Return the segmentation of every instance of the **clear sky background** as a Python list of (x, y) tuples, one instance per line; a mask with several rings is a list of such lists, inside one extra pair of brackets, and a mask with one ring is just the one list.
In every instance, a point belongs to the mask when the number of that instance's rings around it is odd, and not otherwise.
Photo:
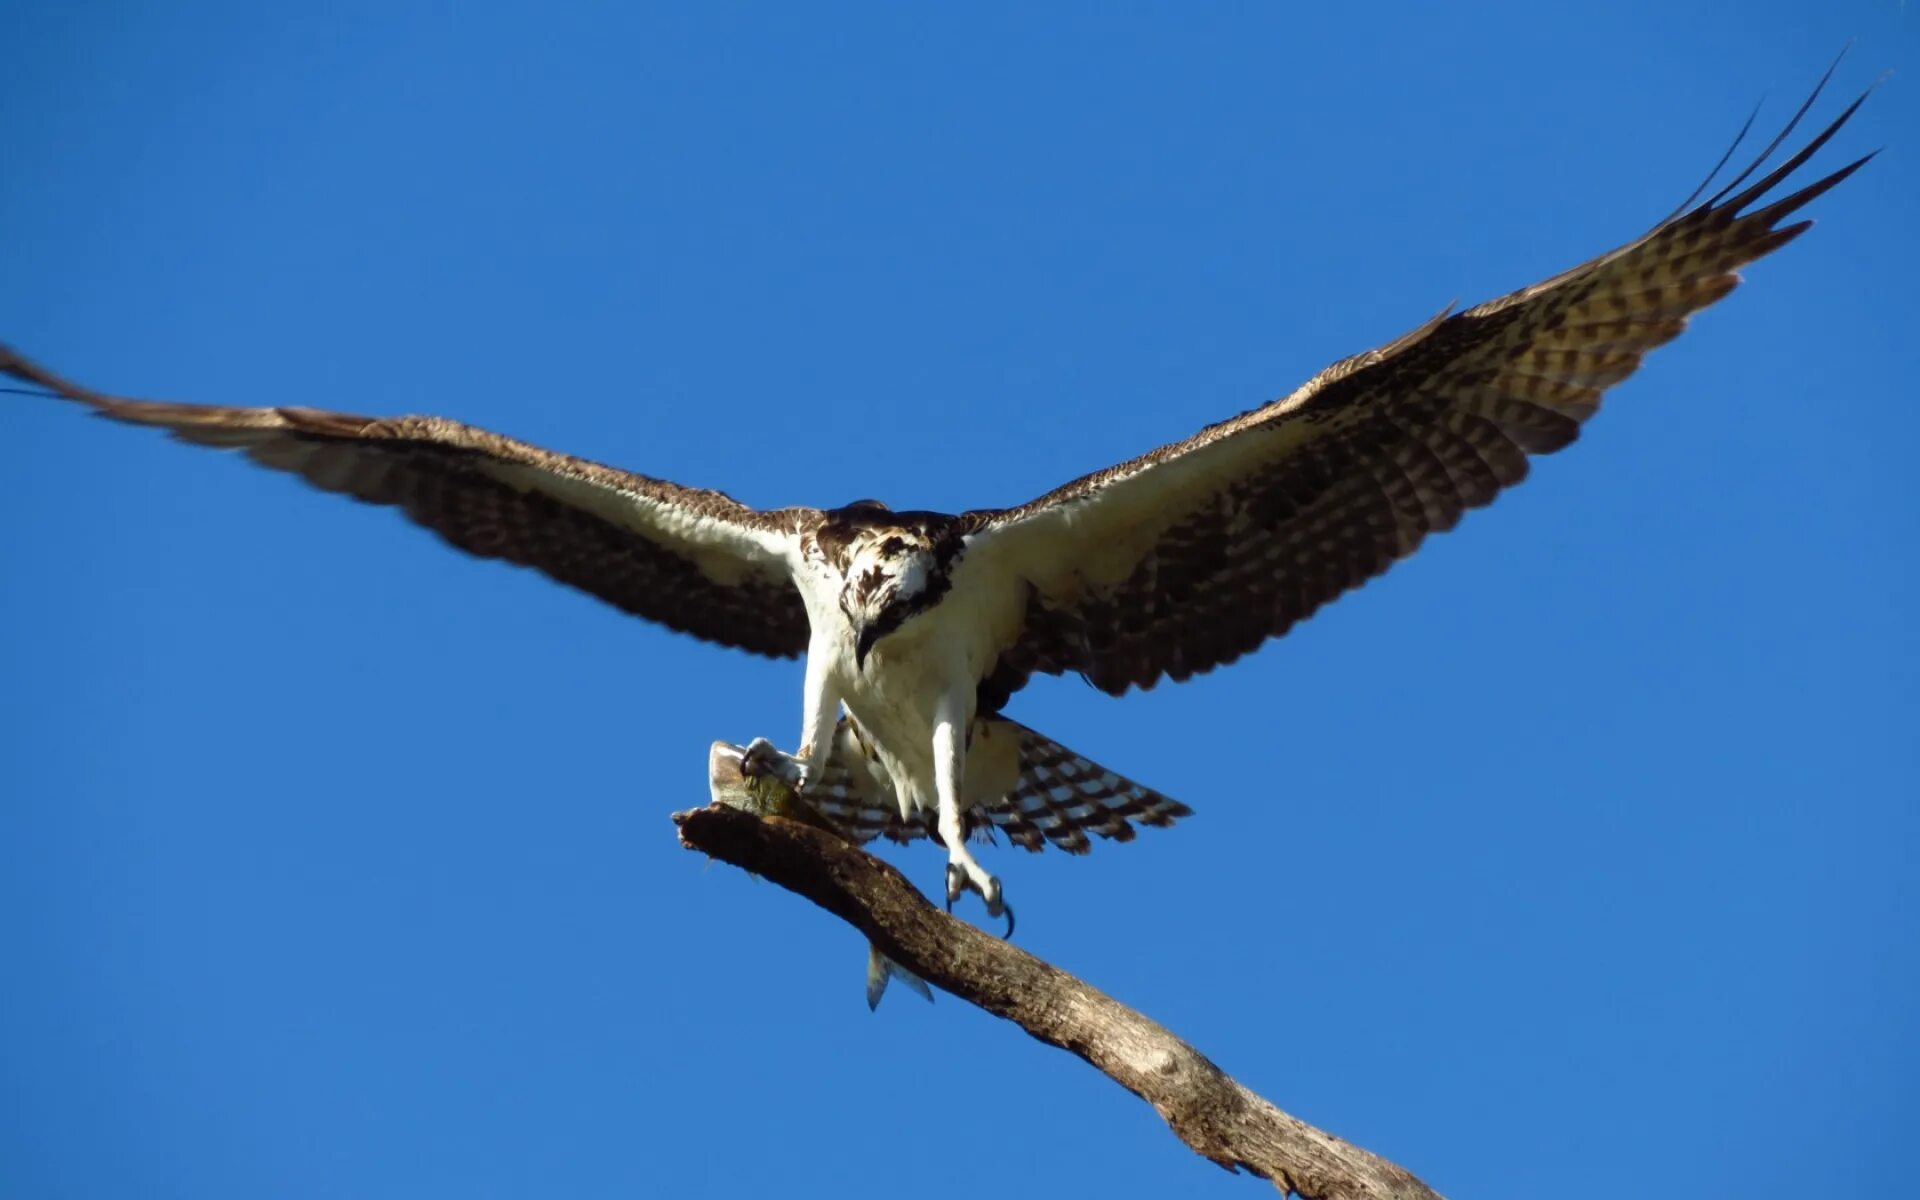
[[(1615, 1197), (1630, 1178), (1671, 1196), (1892, 1195), (1908, 1189), (1920, 1093), (1920, 849), (1914, 480), (1920, 8), (1747, 4), (808, 6), (5, 5), (0, 337), (98, 387), (177, 399), (437, 413), (769, 506), (881, 496), (900, 508), (1007, 505), (1285, 392), (1329, 360), (1389, 339), (1449, 302), (1501, 294), (1634, 236), (1688, 193), (1761, 96), (1769, 136), (1851, 36), (1825, 115), (1896, 69), (1817, 166), (1889, 150), (1812, 210), (1822, 222), (1615, 393), (1584, 439), (1495, 506), (1256, 656), (1204, 680), (1115, 702), (1075, 681), (1040, 681), (1012, 714), (1195, 807), (1190, 823), (1082, 858), (989, 851), (1021, 913), (1020, 943), (1161, 1020), (1286, 1109), (1401, 1162), (1455, 1198)], [(797, 733), (800, 671), (667, 635), (531, 574), (463, 558), (395, 516), (48, 401), (0, 395), (0, 1193), (10, 1197), (979, 1196), (1261, 1194), (1186, 1152), (1148, 1108), (1082, 1064), (949, 997), (864, 1008), (859, 937), (785, 893), (677, 848), (667, 814), (703, 802), (707, 742)], [(926, 846), (888, 853), (931, 892), (943, 857)]]

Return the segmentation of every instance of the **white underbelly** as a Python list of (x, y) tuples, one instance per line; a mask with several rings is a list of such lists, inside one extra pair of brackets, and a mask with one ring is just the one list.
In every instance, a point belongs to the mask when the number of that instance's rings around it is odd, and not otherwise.
[(892, 783), (904, 818), (917, 809), (937, 809), (933, 736), (936, 711), (944, 693), (955, 685), (931, 672), (917, 670), (918, 658), (907, 659), (890, 670), (870, 656), (867, 669), (846, 682), (842, 698), (850, 714), (862, 729), (879, 762)]
[[(875, 647), (863, 668), (840, 679), (842, 699), (892, 783), (903, 818), (940, 808), (933, 750), (933, 725), (947, 704), (956, 709), (963, 727), (978, 732), (973, 707), (983, 668), (964, 622), (929, 620), (910, 624)], [(997, 800), (1012, 786), (1015, 777), (988, 760), (997, 756), (984, 744), (974, 756), (968, 744), (978, 738), (966, 734), (960, 741), (965, 764), (959, 804), (964, 808)]]
[[(918, 810), (938, 810), (938, 796), (933, 742), (935, 723), (943, 709), (954, 712), (973, 735), (979, 733), (974, 721), (978, 685), (992, 667), (998, 646), (1017, 628), (1019, 598), (966, 588), (950, 593), (940, 605), (911, 620), (873, 646), (863, 667), (855, 667), (851, 651), (851, 630), (842, 629), (846, 645), (834, 657), (832, 670), (841, 700), (863, 731), (876, 759), (894, 786), (903, 818)], [(962, 737), (962, 752), (966, 757), (961, 800), (962, 808), (999, 799), (1012, 786), (1017, 772), (1017, 752), (1001, 753), (1001, 745), (979, 745), (980, 754), (967, 754), (966, 744), (978, 737)]]

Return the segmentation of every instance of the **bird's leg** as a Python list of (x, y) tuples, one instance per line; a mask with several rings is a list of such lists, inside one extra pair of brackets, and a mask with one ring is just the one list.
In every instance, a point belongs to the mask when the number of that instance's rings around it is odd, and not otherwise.
[(978, 864), (967, 847), (961, 809), (967, 719), (964, 702), (950, 695), (937, 703), (933, 729), (933, 749), (935, 780), (938, 799), (938, 829), (950, 855), (946, 875), (946, 900), (948, 911), (961, 892), (969, 889), (982, 895), (990, 917), (1007, 916), (1007, 936), (1013, 932), (1013, 912), (1004, 902), (1001, 883)]
[(742, 757), (742, 773), (749, 777), (771, 775), (779, 778), (801, 794), (822, 776), (832, 751), (841, 697), (826, 667), (829, 654), (824, 648), (815, 645), (808, 654), (803, 699), (803, 722), (798, 755), (790, 755), (780, 750), (768, 739), (758, 736), (746, 748)]
[(820, 778), (831, 754), (842, 697), (829, 668), (832, 653), (830, 645), (817, 644), (810, 646), (806, 664), (803, 699), (803, 721), (797, 762), (801, 775), (796, 789), (803, 791)]

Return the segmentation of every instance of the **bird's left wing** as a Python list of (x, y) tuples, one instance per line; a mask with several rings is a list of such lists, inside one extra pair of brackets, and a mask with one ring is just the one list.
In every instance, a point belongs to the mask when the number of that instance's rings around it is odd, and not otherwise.
[(708, 640), (774, 657), (799, 656), (807, 647), (809, 622), (785, 555), (796, 535), (821, 519), (813, 509), (754, 510), (717, 491), (690, 488), (574, 458), (443, 418), (416, 416), (382, 419), (296, 407), (234, 408), (127, 399), (83, 389), (0, 345), (0, 373), (37, 385), (118, 421), (161, 428), (187, 443), (241, 451), (263, 465), (296, 474), (318, 488), (395, 508), (465, 552), (527, 566), (634, 614)]
[(1335, 364), (1288, 396), (1124, 464), (1084, 477), (1017, 509), (976, 511), (958, 572), (990, 571), (1027, 580), (1030, 592), (1021, 630), (983, 686), (983, 703), (993, 708), (1032, 674), (1077, 672), (1113, 695), (1169, 677), (1180, 680), (1236, 659), (1386, 568), (1526, 475), (1529, 457), (1571, 444), (1607, 389), (1633, 373), (1647, 352), (1679, 335), (1688, 317), (1734, 289), (1737, 269), (1787, 243), (1811, 224), (1780, 222), (1857, 170), (1871, 154), (1762, 207), (1754, 207), (1830, 138), (1864, 100), (1863, 95), (1799, 152), (1744, 190), (1734, 191), (1760, 162), (1698, 207), (1687, 207), (1628, 245), (1536, 285), (1455, 315), (1442, 314), (1386, 346)]

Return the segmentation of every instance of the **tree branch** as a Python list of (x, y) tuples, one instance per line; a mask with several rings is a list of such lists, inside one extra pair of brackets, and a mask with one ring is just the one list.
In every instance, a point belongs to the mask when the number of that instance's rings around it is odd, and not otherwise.
[(1243, 1168), (1309, 1200), (1440, 1200), (1439, 1196), (1404, 1169), (1287, 1114), (1240, 1084), (1170, 1031), (1064, 971), (935, 908), (898, 870), (824, 828), (779, 816), (755, 816), (764, 809), (739, 773), (739, 749), (717, 742), (710, 764), (716, 804), (674, 814), (682, 845), (752, 872), (812, 901), (860, 930), (882, 953), (937, 987), (1018, 1025), (1035, 1038), (1080, 1057), (1155, 1107), (1177, 1136), (1196, 1152), (1231, 1171)]

